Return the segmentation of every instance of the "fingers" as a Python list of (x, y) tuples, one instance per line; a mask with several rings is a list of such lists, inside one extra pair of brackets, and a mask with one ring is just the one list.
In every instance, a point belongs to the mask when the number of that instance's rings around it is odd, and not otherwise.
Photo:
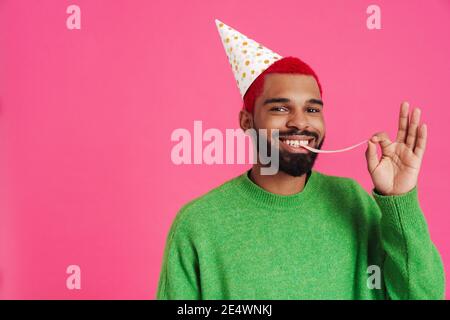
[(382, 149), (384, 149), (393, 143), (391, 142), (387, 133), (385, 132), (380, 132), (378, 133), (377, 133), (369, 140), (375, 143), (379, 143)]
[(407, 135), (408, 129), (408, 121), (409, 107), (409, 103), (404, 101), (401, 105), (400, 109), (399, 120), (399, 126), (397, 134), (396, 141), (404, 143)]
[(420, 108), (415, 108), (412, 113), (411, 118), (411, 120), (408, 127), (408, 131), (406, 141), (407, 148), (408, 147), (413, 149), (416, 143), (417, 133), (420, 120), (421, 112)]
[(366, 156), (368, 171), (369, 169), (369, 173), (372, 173), (375, 169), (377, 166), (379, 162), (377, 152), (377, 148), (375, 143), (370, 140), (368, 142), (368, 146), (366, 150), (365, 156)]
[(425, 151), (427, 139), (427, 128), (426, 124), (422, 124), (419, 129), (416, 143), (414, 150), (414, 154), (416, 154), (420, 159), (422, 158)]

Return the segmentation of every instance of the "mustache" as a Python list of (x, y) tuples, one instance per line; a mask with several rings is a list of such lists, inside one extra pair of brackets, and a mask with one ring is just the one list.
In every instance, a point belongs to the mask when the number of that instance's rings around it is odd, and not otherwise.
[(304, 131), (306, 130), (301, 131), (297, 130), (290, 130), (292, 131), (287, 131), (283, 132), (279, 131), (279, 137), (289, 136), (294, 135), (300, 135), (309, 136), (313, 137), (317, 141), (319, 138), (318, 134), (314, 132)]

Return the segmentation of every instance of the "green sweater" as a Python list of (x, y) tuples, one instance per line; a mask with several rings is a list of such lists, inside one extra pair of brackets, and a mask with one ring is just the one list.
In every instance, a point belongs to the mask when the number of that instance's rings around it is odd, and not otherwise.
[(227, 182), (185, 205), (176, 216), (168, 234), (156, 299), (440, 299), (444, 298), (444, 272), (440, 256), (432, 242), (418, 200), (417, 187), (405, 194), (396, 196), (383, 196), (372, 190), (372, 197), (353, 179), (328, 175), (312, 170), (303, 190), (295, 195), (284, 196), (267, 192), (249, 179), (247, 172)]

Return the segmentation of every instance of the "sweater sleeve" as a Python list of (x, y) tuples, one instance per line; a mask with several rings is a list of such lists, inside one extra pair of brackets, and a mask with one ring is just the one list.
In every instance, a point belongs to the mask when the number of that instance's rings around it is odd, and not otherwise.
[(192, 238), (192, 233), (181, 223), (183, 216), (181, 211), (175, 219), (169, 231), (164, 252), (162, 266), (156, 298), (158, 300), (196, 300), (201, 299), (200, 291), (199, 270), (198, 258)]
[(418, 200), (417, 186), (406, 194), (391, 196), (383, 196), (373, 189), (372, 194), (381, 211), (381, 219), (380, 223), (381, 233), (381, 242), (385, 255), (384, 264), (382, 269), (386, 288), (389, 299), (444, 299), (444, 272), (440, 255), (431, 240), (426, 222)]

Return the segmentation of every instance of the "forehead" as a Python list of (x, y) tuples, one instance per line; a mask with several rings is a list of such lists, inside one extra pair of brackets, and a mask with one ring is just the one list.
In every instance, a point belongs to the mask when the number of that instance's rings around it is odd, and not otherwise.
[(261, 96), (265, 98), (279, 96), (277, 97), (282, 97), (300, 100), (314, 98), (320, 99), (321, 98), (318, 84), (313, 76), (296, 74), (284, 74), (274, 73), (272, 74), (267, 74), (264, 79), (264, 88)]

